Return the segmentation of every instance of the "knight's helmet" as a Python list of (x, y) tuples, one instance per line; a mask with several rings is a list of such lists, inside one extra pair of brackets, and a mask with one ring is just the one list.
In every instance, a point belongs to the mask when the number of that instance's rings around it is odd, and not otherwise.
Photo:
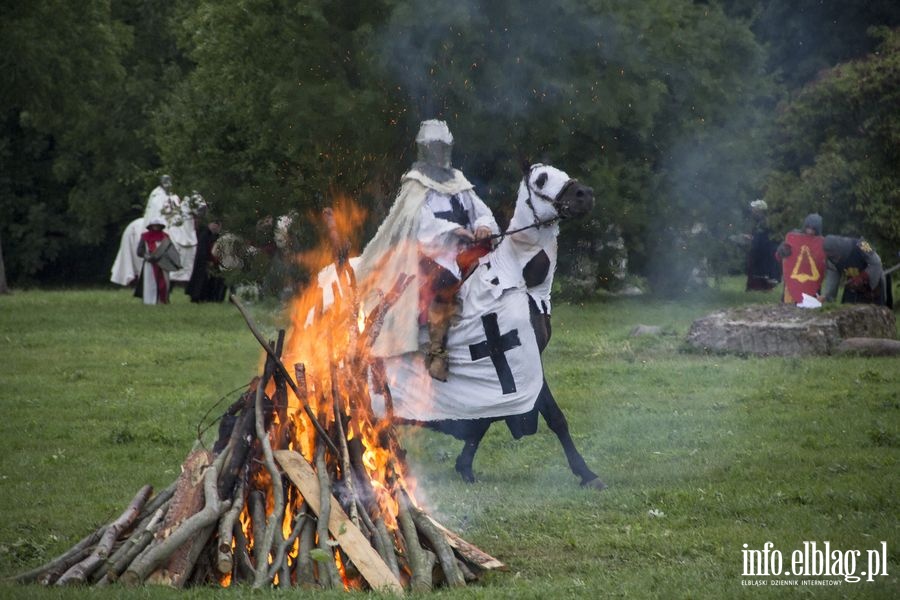
[(445, 121), (431, 119), (422, 122), (416, 138), (418, 152), (417, 161), (429, 166), (447, 170), (451, 169), (451, 160), (453, 141), (453, 137)]
[(823, 218), (817, 213), (811, 213), (805, 217), (802, 226), (804, 232), (808, 229), (814, 231), (815, 235), (822, 236), (823, 224)]
[(159, 183), (161, 188), (167, 192), (171, 189), (172, 185), (172, 180), (170, 175), (165, 174), (160, 177)]

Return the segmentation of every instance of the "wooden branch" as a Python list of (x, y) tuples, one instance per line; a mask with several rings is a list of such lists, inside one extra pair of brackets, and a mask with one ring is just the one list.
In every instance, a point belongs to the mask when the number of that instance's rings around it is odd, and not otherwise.
[(234, 568), (232, 572), (232, 582), (248, 581), (252, 579), (254, 571), (254, 567), (250, 558), (248, 549), (249, 545), (248, 541), (245, 535), (240, 521), (236, 520), (233, 527), (234, 549)]
[[(331, 504), (331, 483), (325, 462), (325, 448), (323, 444), (317, 444), (315, 457), (316, 463), (316, 470), (320, 491), (317, 529), (318, 549), (333, 557), (333, 550), (329, 543), (328, 523), (330, 518)], [(325, 577), (320, 576), (320, 583), (324, 584), (326, 588), (343, 587), (335, 564), (333, 560), (319, 561), (319, 572), (325, 571)]]
[(220, 574), (227, 574), (232, 572), (234, 564), (232, 544), (234, 527), (238, 517), (243, 509), (244, 503), (245, 483), (241, 480), (234, 495), (233, 505), (223, 516), (219, 522), (217, 556), (216, 566)]
[(265, 529), (265, 511), (266, 497), (264, 491), (256, 489), (251, 492), (249, 496), (249, 511), (253, 544), (254, 579), (257, 566), (266, 560), (266, 556), (262, 554), (263, 547), (262, 543), (262, 539)]
[(113, 583), (127, 567), (151, 542), (156, 532), (161, 526), (165, 511), (165, 507), (160, 507), (152, 516), (150, 521), (126, 542), (119, 552), (109, 558), (107, 562), (109, 567), (104, 578)]
[(315, 519), (307, 519), (302, 528), (300, 534), (300, 543), (294, 569), (295, 578), (298, 585), (309, 586), (315, 585), (316, 582), (313, 561), (309, 552), (313, 549), (316, 526)]
[(280, 573), (285, 562), (287, 551), (294, 543), (299, 536), (304, 525), (309, 518), (307, 514), (301, 512), (295, 519), (292, 530), (288, 537), (281, 542), (277, 549), (267, 577), (268, 581), (273, 581), (276, 574)]
[(153, 488), (149, 485), (145, 485), (138, 492), (121, 515), (109, 525), (92, 553), (85, 559), (72, 567), (62, 575), (55, 584), (60, 586), (75, 583), (84, 583), (89, 576), (105, 561), (119, 535), (131, 525), (150, 496)]
[(417, 528), (430, 543), (440, 562), (446, 580), (451, 587), (458, 587), (465, 586), (465, 580), (457, 565), (457, 560), (452, 549), (442, 531), (438, 529), (425, 513), (412, 504), (405, 490), (401, 489), (399, 493), (407, 500), (409, 512)]
[(480, 549), (466, 541), (453, 532), (447, 529), (429, 515), (428, 518), (444, 535), (450, 545), (458, 555), (474, 566), (481, 570), (499, 570), (503, 571), (507, 570), (507, 566), (497, 559), (487, 554)]
[(395, 496), (398, 504), (398, 513), (397, 518), (405, 542), (412, 575), (410, 585), (413, 591), (430, 591), (433, 585), (432, 572), (437, 558), (434, 553), (422, 547), (418, 538), (418, 532), (411, 514), (409, 501), (405, 494), (399, 489)]
[[(402, 594), (403, 590), (401, 583), (362, 534), (349, 519), (337, 500), (331, 497), (328, 528), (332, 535), (356, 566), (362, 576), (373, 589)], [(312, 512), (320, 515), (320, 488), (315, 471), (306, 459), (296, 451), (275, 451), (275, 458), (308, 503)]]
[(109, 526), (104, 525), (85, 537), (67, 551), (48, 562), (34, 569), (15, 576), (14, 581), (20, 584), (37, 582), (43, 585), (48, 585), (54, 583), (60, 575), (64, 573), (75, 564), (81, 561), (92, 551), (92, 547), (99, 541)]
[(353, 474), (350, 463), (350, 458), (343, 421), (344, 415), (340, 400), (341, 396), (338, 381), (338, 372), (335, 359), (331, 354), (331, 348), (333, 344), (332, 337), (329, 333), (329, 350), (332, 390), (333, 408), (335, 415), (335, 424), (340, 445), (341, 470), (346, 487), (351, 498), (350, 507), (350, 519), (356, 526), (360, 524), (355, 501), (356, 497)]
[(273, 497), (273, 509), (266, 524), (261, 551), (257, 555), (258, 559), (253, 587), (258, 588), (267, 584), (268, 564), (267, 559), (272, 547), (276, 530), (281, 531), (281, 523), (284, 517), (284, 499), (280, 472), (275, 464), (269, 437), (266, 431), (262, 406), (263, 391), (262, 386), (258, 386), (255, 405), (256, 425), (257, 438), (261, 444), (266, 467), (271, 477), (271, 486)]
[(374, 520), (374, 533), (376, 541), (376, 548), (394, 575), (399, 581), (400, 575), (399, 565), (397, 560), (396, 553), (391, 534), (389, 533), (382, 517), (380, 517)]
[(217, 492), (217, 482), (219, 465), (215, 463), (208, 468), (204, 477), (205, 506), (202, 510), (186, 520), (164, 540), (152, 547), (135, 560), (120, 578), (124, 584), (133, 586), (141, 583), (178, 548), (186, 541), (197, 533), (213, 524), (221, 514), (230, 508), (230, 500), (222, 502), (219, 498)]
[(314, 426), (327, 444), (337, 453), (339, 451), (334, 444), (329, 438), (327, 433), (317, 419), (307, 400), (301, 394), (296, 384), (290, 376), (286, 368), (280, 359), (259, 331), (252, 319), (244, 308), (233, 294), (229, 296), (230, 301), (237, 307), (254, 336), (266, 352), (273, 360), (276, 368), (291, 388), (295, 395), (302, 403), (304, 410)]
[(244, 407), (233, 430), (228, 445), (230, 455), (222, 472), (218, 486), (218, 491), (220, 498), (233, 498), (234, 488), (237, 481), (247, 464), (247, 456), (252, 446), (255, 428), (255, 415), (253, 410), (248, 410), (255, 395), (256, 388), (262, 385), (261, 379), (257, 377), (252, 382), (247, 392), (242, 396)]
[(138, 518), (142, 526), (145, 526), (148, 521), (153, 518), (158, 509), (170, 501), (175, 492), (177, 484), (177, 477), (168, 487), (161, 491), (151, 498), (143, 508)]

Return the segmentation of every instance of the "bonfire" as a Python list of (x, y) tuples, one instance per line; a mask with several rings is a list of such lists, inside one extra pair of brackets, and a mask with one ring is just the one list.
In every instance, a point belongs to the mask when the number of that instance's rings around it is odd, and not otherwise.
[[(460, 586), (477, 579), (485, 570), (505, 568), (501, 563), (442, 526), (415, 499), (415, 481), (410, 476), (392, 422), (390, 390), (378, 360), (371, 353), (372, 343), (381, 335), (385, 314), (414, 278), (402, 273), (391, 288), (378, 295), (370, 310), (362, 310), (356, 278), (346, 259), (349, 236), (362, 218), (356, 209), (325, 213), (329, 242), (303, 259), (308, 266), (331, 264), (337, 276), (326, 307), (324, 291), (313, 285), (294, 300), (291, 307), (292, 327), (268, 341), (237, 300), (231, 298), (265, 353), (261, 373), (221, 416), (217, 441), (208, 449), (199, 441), (184, 461), (181, 474), (169, 487), (155, 494), (149, 485), (142, 488), (118, 518), (91, 533), (58, 558), (16, 578), (21, 583), (37, 582), (45, 585), (92, 584), (98, 585), (158, 583), (171, 586), (247, 584), (257, 588), (298, 586), (392, 591), (425, 590), (441, 585)], [(373, 412), (373, 395), (384, 405), (384, 415)]]

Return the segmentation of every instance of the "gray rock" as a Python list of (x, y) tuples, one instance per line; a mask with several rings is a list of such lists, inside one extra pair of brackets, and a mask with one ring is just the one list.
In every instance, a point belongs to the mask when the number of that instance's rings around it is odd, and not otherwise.
[(833, 354), (842, 341), (848, 338), (878, 338), (893, 340), (896, 334), (895, 315), (888, 308), (869, 305), (847, 305), (831, 310), (818, 310), (802, 309), (789, 304), (759, 305), (713, 313), (694, 321), (688, 333), (686, 343), (697, 350), (767, 356), (797, 356)]
[(860, 337), (856, 338), (847, 338), (840, 343), (835, 350), (835, 354), (844, 354), (864, 356), (900, 356), (900, 341), (896, 340), (880, 338), (867, 338)]

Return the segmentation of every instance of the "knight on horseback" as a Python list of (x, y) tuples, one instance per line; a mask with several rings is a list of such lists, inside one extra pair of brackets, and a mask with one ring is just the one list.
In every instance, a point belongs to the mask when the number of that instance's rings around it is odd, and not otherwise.
[[(447, 335), (453, 316), (458, 310), (458, 292), (465, 274), (490, 247), (491, 237), (499, 233), (499, 228), (490, 210), (474, 191), (473, 186), (460, 171), (451, 167), (453, 137), (446, 123), (439, 120), (427, 120), (422, 122), (416, 138), (417, 160), (403, 177), (400, 191), (385, 221), (361, 254), (359, 269), (365, 272), (379, 271), (392, 278), (395, 272), (418, 273), (418, 286), (410, 289), (405, 302), (391, 309), (387, 329), (393, 332), (380, 347), (376, 344), (376, 354), (390, 356), (418, 350), (417, 331), (422, 321), (427, 325), (428, 337), (425, 359), (429, 374), (437, 380), (446, 381), (448, 377)], [(472, 246), (484, 248), (480, 251), (468, 251)]]

